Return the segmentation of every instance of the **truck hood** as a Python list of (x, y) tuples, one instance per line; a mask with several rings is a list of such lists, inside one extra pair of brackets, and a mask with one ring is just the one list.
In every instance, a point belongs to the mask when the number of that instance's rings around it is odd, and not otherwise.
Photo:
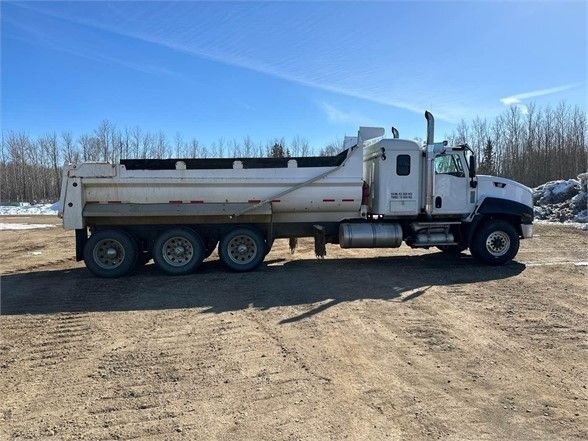
[(478, 193), (480, 201), (487, 197), (499, 198), (514, 201), (526, 205), (533, 208), (532, 190), (528, 187), (522, 184), (512, 180), (500, 177), (485, 175), (477, 175), (478, 187)]

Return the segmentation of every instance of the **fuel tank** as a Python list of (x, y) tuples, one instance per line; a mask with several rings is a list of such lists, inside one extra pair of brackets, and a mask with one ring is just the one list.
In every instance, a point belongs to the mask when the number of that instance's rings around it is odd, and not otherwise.
[(339, 243), (341, 248), (395, 248), (401, 245), (403, 237), (402, 229), (400, 225), (395, 223), (342, 223), (339, 229)]

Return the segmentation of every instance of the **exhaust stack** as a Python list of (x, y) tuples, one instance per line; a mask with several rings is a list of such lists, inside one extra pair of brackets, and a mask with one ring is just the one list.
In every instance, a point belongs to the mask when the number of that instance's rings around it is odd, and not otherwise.
[(425, 182), (425, 191), (424, 195), (425, 203), (425, 212), (428, 217), (431, 218), (433, 210), (433, 178), (434, 142), (434, 117), (429, 111), (425, 111), (425, 117), (427, 121), (427, 136), (425, 149), (426, 155)]
[(430, 145), (434, 144), (434, 118), (432, 114), (428, 111), (425, 111), (425, 117), (427, 121), (427, 136), (426, 145)]
[(395, 139), (399, 138), (399, 134), (398, 130), (394, 127), (392, 127), (391, 130), (394, 140)]

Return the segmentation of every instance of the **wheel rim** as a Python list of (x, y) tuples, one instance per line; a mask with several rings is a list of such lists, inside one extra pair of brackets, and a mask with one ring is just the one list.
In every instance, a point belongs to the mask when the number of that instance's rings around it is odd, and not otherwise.
[(194, 248), (191, 242), (186, 238), (182, 236), (174, 236), (165, 241), (162, 247), (162, 256), (166, 263), (174, 267), (181, 267), (190, 263), (194, 256)]
[(257, 245), (254, 239), (247, 235), (237, 235), (228, 242), (228, 257), (235, 263), (242, 265), (250, 263), (256, 258), (258, 251)]
[(506, 254), (510, 248), (511, 241), (509, 235), (502, 231), (496, 231), (491, 233), (488, 237), (486, 241), (486, 247), (488, 252), (492, 255), (496, 257), (500, 257)]
[(125, 259), (125, 250), (123, 245), (119, 241), (112, 239), (103, 239), (98, 242), (94, 248), (93, 253), (93, 258), (97, 265), (104, 269), (114, 269), (119, 267)]

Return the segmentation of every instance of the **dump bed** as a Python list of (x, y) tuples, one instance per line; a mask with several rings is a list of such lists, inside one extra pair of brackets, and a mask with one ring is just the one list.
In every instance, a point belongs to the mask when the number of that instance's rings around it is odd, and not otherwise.
[(205, 159), (125, 160), (118, 164), (88, 162), (77, 165), (67, 165), (64, 169), (64, 179), (61, 198), (64, 228), (75, 229), (99, 223), (160, 223), (181, 222), (180, 217), (191, 222), (235, 222), (255, 216), (271, 217), (273, 222), (334, 222), (358, 216), (362, 197), (362, 155), (360, 147), (354, 146), (333, 157)]

